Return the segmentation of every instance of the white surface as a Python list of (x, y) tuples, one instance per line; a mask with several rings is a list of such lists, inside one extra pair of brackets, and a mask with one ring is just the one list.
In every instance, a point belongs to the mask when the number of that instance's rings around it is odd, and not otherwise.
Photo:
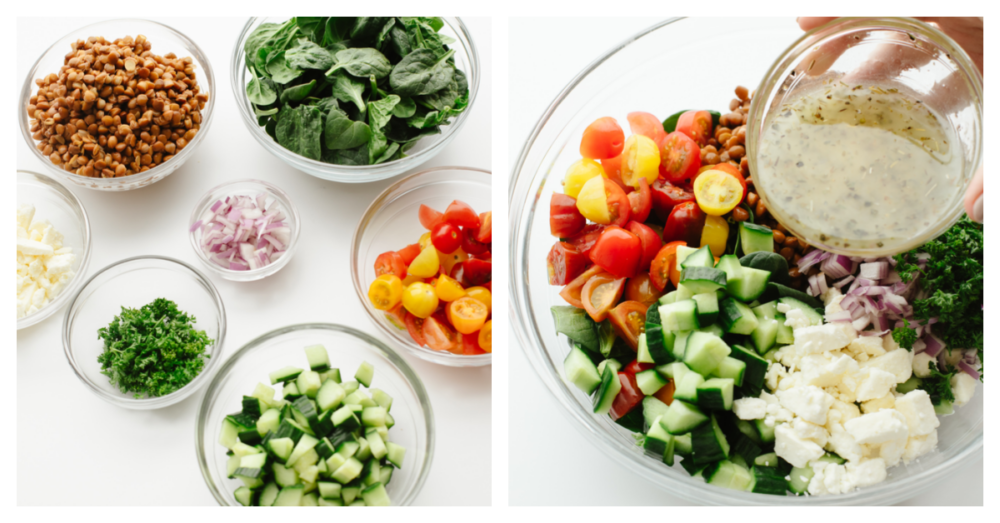
[[(224, 349), (226, 357), (252, 338), (283, 325), (310, 321), (344, 323), (383, 339), (361, 308), (351, 284), (348, 250), (357, 222), (371, 201), (395, 179), (360, 186), (325, 182), (290, 168), (257, 145), (239, 117), (229, 83), (229, 59), (245, 18), (157, 19), (192, 38), (209, 55), (217, 80), (215, 121), (195, 156), (177, 172), (151, 187), (116, 195), (74, 188), (90, 215), (94, 239), (89, 275), (115, 261), (142, 253), (173, 256), (198, 267), (200, 263), (188, 243), (186, 222), (196, 201), (210, 188), (224, 181), (252, 177), (272, 182), (286, 191), (301, 213), (303, 229), (300, 245), (291, 262), (277, 274), (259, 282), (236, 283), (212, 277), (225, 303), (229, 330)], [(173, 407), (147, 412), (119, 409), (92, 395), (74, 375), (61, 350), (62, 311), (43, 322), (17, 333), (17, 504), (22, 505), (215, 505), (197, 466), (194, 443), (196, 416), (203, 390)], [(415, 503), (422, 505), (489, 505), (491, 497), (491, 368), (457, 369), (435, 365), (403, 353), (427, 387), (436, 418), (436, 447), (431, 472)], [(491, 168), (491, 20), (466, 19), (479, 53), (484, 74), (472, 114), (458, 136), (443, 152), (420, 168), (449, 165)], [(55, 38), (96, 19), (19, 19), (17, 25), (17, 86), (37, 58)], [(17, 168), (44, 172), (17, 132)]]
[[(612, 457), (600, 454), (581, 434), (539, 379), (519, 346), (510, 350), (509, 499), (511, 505), (687, 505), (693, 503), (671, 495), (655, 485), (646, 483), (617, 464)], [(521, 37), (510, 39), (509, 107), (513, 108), (509, 116), (509, 165), (513, 167), (524, 143), (539, 118), (554, 98), (579, 71), (619, 42), (656, 22), (653, 18), (510, 18), (509, 33)], [(906, 501), (901, 505), (983, 505), (983, 465), (981, 461), (937, 488), (934, 495)], [(557, 435), (558, 445), (539, 444), (539, 434)], [(560, 48), (558, 61), (536, 49)], [(552, 474), (538, 474), (539, 470), (559, 471), (557, 480)], [(517, 344), (512, 328), (508, 333), (512, 346)]]

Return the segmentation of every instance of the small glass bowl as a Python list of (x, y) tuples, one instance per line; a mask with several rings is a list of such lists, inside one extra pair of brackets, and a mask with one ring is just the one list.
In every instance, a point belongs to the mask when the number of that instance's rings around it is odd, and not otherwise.
[(88, 216), (81, 202), (73, 193), (51, 176), (22, 170), (17, 170), (17, 206), (31, 204), (36, 209), (34, 220), (46, 220), (53, 224), (54, 228), (64, 236), (63, 245), (71, 247), (76, 258), (72, 270), (76, 273), (62, 291), (52, 300), (42, 308), (17, 320), (17, 330), (37, 324), (61, 309), (75, 293), (84, 280), (92, 249), (91, 231)]
[(364, 214), (353, 237), (351, 249), (352, 255), (351, 266), (352, 278), (358, 297), (371, 319), (385, 335), (394, 341), (396, 345), (425, 360), (444, 365), (460, 367), (482, 366), (491, 364), (492, 354), (464, 355), (438, 351), (416, 344), (407, 331), (396, 326), (386, 318), (386, 313), (374, 308), (367, 296), (368, 287), (376, 277), (374, 263), (379, 254), (389, 251), (396, 251), (415, 242), (425, 231), (418, 218), (420, 204), (442, 211), (454, 200), (458, 199), (468, 203), (478, 214), (491, 209), (491, 173), (485, 170), (461, 167), (439, 167), (411, 175), (390, 186), (375, 199)]
[[(274, 185), (260, 180), (248, 179), (224, 183), (213, 188), (204, 195), (195, 206), (188, 223), (190, 243), (199, 259), (210, 272), (232, 281), (244, 282), (260, 280), (278, 272), (289, 262), (295, 251), (301, 230), (299, 214), (286, 193)], [(201, 229), (190, 230), (190, 226), (203, 218), (215, 202), (228, 196), (241, 195), (255, 196), (264, 192), (267, 196), (266, 206), (274, 200), (285, 215), (285, 222), (291, 229), (291, 240), (285, 252), (275, 262), (257, 269), (241, 271), (224, 268), (211, 260), (200, 246)]]
[(284, 23), (289, 17), (249, 18), (236, 43), (230, 63), (230, 71), (233, 93), (243, 120), (253, 137), (269, 152), (296, 169), (322, 179), (346, 183), (366, 183), (386, 179), (416, 168), (443, 150), (455, 137), (464, 124), (473, 108), (479, 86), (481, 74), (478, 54), (469, 31), (460, 18), (443, 17), (444, 26), (440, 34), (447, 35), (456, 41), (450, 46), (456, 50), (454, 57), (456, 67), (466, 74), (470, 90), (468, 107), (448, 125), (442, 127), (440, 134), (421, 138), (403, 158), (377, 165), (361, 166), (336, 165), (310, 159), (290, 151), (277, 143), (260, 125), (246, 94), (246, 87), (249, 82), (244, 53), (245, 44), (254, 30), (263, 23)]
[[(205, 53), (188, 37), (172, 28), (151, 20), (131, 19), (119, 19), (99, 22), (82, 27), (60, 38), (35, 62), (23, 84), (19, 98), (18, 117), (21, 133), (30, 149), (49, 172), (73, 185), (101, 191), (124, 191), (136, 189), (156, 183), (171, 174), (192, 157), (206, 135), (211, 124), (216, 95), (214, 77), (211, 65)], [(67, 171), (55, 164), (39, 150), (30, 130), (30, 119), (26, 111), (30, 97), (38, 90), (34, 80), (50, 74), (58, 73), (73, 42), (93, 36), (102, 36), (109, 40), (126, 36), (135, 36), (143, 34), (152, 44), (152, 52), (161, 55), (173, 52), (179, 57), (191, 57), (196, 69), (197, 79), (201, 92), (208, 93), (209, 97), (202, 114), (201, 127), (194, 139), (171, 159), (147, 171), (128, 176), (115, 178), (91, 178)]]
[[(827, 83), (841, 79), (849, 83), (895, 88), (907, 93), (945, 120), (944, 125), (953, 129), (959, 144), (952, 144), (956, 161), (961, 160), (964, 166), (961, 176), (936, 190), (944, 195), (944, 211), (919, 233), (906, 237), (867, 238), (862, 242), (841, 238), (826, 238), (825, 231), (811, 227), (791, 218), (793, 209), (783, 209), (780, 201), (769, 197), (769, 185), (775, 182), (759, 175), (753, 177), (758, 194), (777, 220), (796, 236), (819, 248), (841, 254), (868, 257), (887, 256), (915, 248), (938, 236), (957, 222), (964, 213), (964, 193), (982, 160), (983, 128), (983, 90), (981, 73), (963, 49), (944, 33), (921, 21), (905, 18), (840, 18), (802, 35), (777, 58), (764, 76), (753, 97), (747, 125), (747, 148), (750, 173), (757, 173), (762, 135), (774, 118), (803, 93), (814, 91)], [(884, 58), (887, 49), (892, 49), (891, 58)], [(829, 67), (814, 67), (818, 63), (828, 63)], [(945, 96), (938, 94), (943, 90), (949, 94)]]
[[(317, 323), (286, 326), (266, 333), (247, 343), (230, 357), (214, 378), (202, 400), (196, 427), (196, 446), (199, 465), (207, 485), (220, 505), (239, 505), (233, 493), (243, 482), (227, 478), (227, 449), (218, 443), (222, 421), (226, 415), (240, 410), (242, 397), (252, 392), (258, 383), (270, 384), (268, 373), (286, 366), (304, 366), (306, 362), (304, 347), (321, 343), (326, 347), (332, 366), (340, 369), (343, 380), (351, 380), (355, 370), (366, 360), (375, 368), (372, 387), (382, 389), (393, 398), (392, 413), (396, 423), (388, 434), (392, 441), (406, 448), (403, 467), (396, 470), (386, 488), (393, 505), (410, 505), (420, 490), (429, 472), (434, 450), (434, 418), (429, 397), (420, 379), (406, 361), (379, 340), (352, 328), (335, 324)], [(280, 396), (280, 384), (276, 396)]]
[[(64, 319), (62, 337), (65, 355), (77, 376), (91, 391), (109, 403), (128, 409), (145, 410), (163, 408), (182, 401), (207, 383), (221, 360), (226, 331), (226, 315), (221, 296), (208, 278), (186, 263), (172, 258), (151, 255), (128, 258), (112, 264), (94, 274), (73, 297)], [(136, 399), (132, 393), (123, 393), (102, 374), (98, 357), (103, 351), (103, 341), (97, 337), (98, 329), (106, 326), (120, 313), (122, 307), (139, 308), (152, 302), (159, 297), (174, 301), (180, 310), (194, 316), (196, 320), (194, 327), (198, 330), (204, 330), (209, 338), (216, 341), (206, 349), (206, 360), (203, 369), (190, 383), (173, 393), (159, 397)]]

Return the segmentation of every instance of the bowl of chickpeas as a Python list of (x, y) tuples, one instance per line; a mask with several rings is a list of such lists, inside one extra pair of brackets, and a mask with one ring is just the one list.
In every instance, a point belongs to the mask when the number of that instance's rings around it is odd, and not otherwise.
[(71, 185), (103, 191), (126, 191), (153, 184), (171, 174), (193, 156), (210, 126), (214, 105), (214, 75), (206, 55), (191, 39), (171, 27), (150, 20), (121, 19), (99, 22), (79, 28), (57, 40), (37, 60), (24, 80), (20, 95), (18, 116), (22, 135), (30, 148), (49, 172)]

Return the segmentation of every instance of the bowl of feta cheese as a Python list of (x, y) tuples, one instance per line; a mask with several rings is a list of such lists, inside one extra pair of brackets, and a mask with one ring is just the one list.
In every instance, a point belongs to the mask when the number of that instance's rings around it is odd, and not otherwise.
[(37, 324), (61, 309), (83, 281), (90, 257), (92, 242), (90, 223), (81, 201), (67, 188), (50, 176), (18, 169), (17, 176), (17, 330)]

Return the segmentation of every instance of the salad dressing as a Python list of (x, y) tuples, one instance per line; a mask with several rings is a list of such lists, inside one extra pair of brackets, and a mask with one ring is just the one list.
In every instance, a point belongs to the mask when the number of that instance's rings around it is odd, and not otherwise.
[(770, 206), (778, 207), (784, 222), (815, 232), (814, 236), (829, 246), (860, 249), (882, 247), (884, 243), (915, 237), (939, 221), (962, 191), (963, 157), (953, 153), (954, 136), (952, 129), (921, 102), (894, 89), (875, 86), (850, 86), (840, 81), (823, 86), (784, 105), (763, 132), (755, 177), (766, 187)]

